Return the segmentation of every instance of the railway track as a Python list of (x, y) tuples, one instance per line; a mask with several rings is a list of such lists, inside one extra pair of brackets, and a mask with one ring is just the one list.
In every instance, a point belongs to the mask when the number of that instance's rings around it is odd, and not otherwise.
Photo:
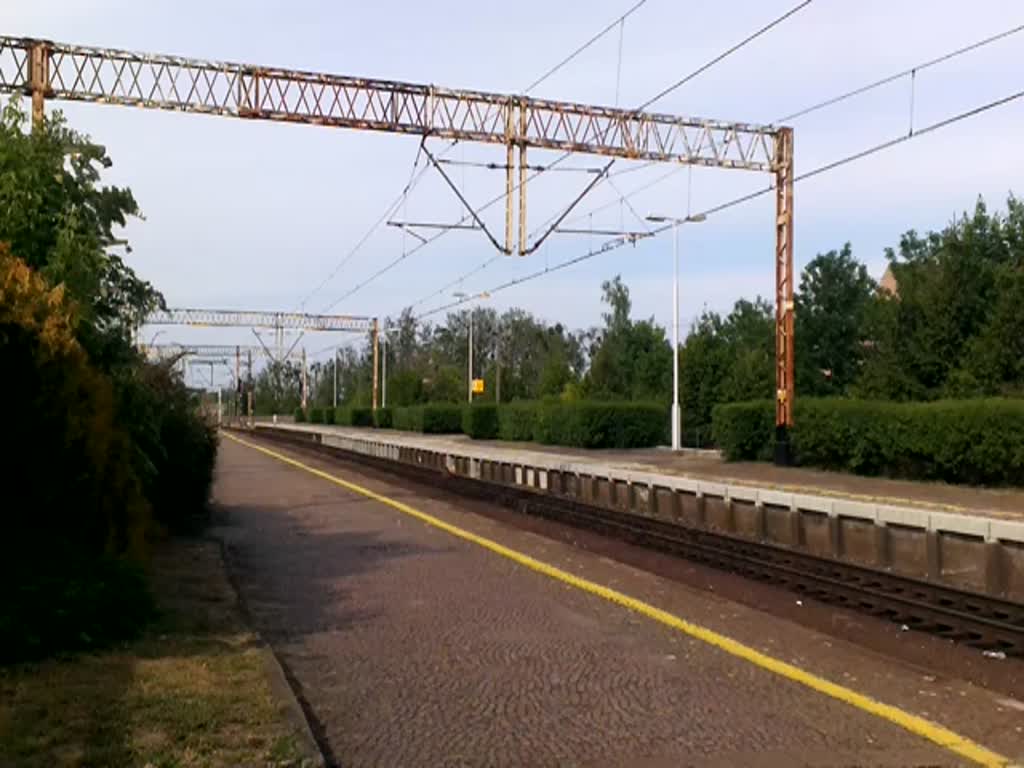
[(914, 630), (929, 632), (973, 647), (1024, 658), (1024, 605), (842, 561), (829, 559), (712, 531), (692, 528), (585, 504), (556, 495), (453, 475), (435, 469), (376, 458), (278, 434), (271, 438), (320, 454), (326, 453), (352, 463), (371, 467), (401, 478), (592, 531), (768, 583), (779, 585), (811, 598), (891, 620)]

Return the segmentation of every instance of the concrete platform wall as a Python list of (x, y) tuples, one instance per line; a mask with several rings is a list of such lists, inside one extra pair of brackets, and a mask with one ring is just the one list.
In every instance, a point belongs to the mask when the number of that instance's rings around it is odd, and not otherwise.
[(470, 446), (451, 448), (429, 438), (377, 432), (367, 434), (278, 425), (256, 427), (258, 432), (311, 441), (353, 453), (431, 468), (459, 476), (526, 488), (537, 493), (558, 495), (601, 507), (710, 530), (891, 571), (976, 592), (1024, 602), (1024, 523), (829, 497), (806, 495), (607, 467), (592, 463), (573, 463), (555, 454), (520, 455), (512, 449), (496, 455), (493, 449)]

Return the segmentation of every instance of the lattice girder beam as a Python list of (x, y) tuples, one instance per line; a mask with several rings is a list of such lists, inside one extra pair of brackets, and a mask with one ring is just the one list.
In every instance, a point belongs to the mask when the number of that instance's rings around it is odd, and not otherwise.
[(142, 345), (142, 351), (152, 359), (163, 359), (181, 356), (217, 357), (253, 353), (257, 355), (263, 355), (264, 351), (262, 347), (254, 345), (200, 344), (184, 344), (168, 343), (166, 344)]
[(195, 326), (269, 328), (274, 329), (299, 329), (307, 331), (332, 331), (371, 332), (376, 324), (374, 318), (343, 315), (322, 315), (292, 312), (280, 312), (183, 308), (171, 308), (150, 313), (145, 320), (147, 325), (188, 325)]
[(427, 85), (125, 51), (58, 43), (37, 39), (0, 36), (0, 92), (22, 92), (40, 98), (91, 102), (392, 132), (507, 145), (511, 144), (642, 160), (671, 162), (769, 172), (776, 170), (776, 127), (654, 113)]

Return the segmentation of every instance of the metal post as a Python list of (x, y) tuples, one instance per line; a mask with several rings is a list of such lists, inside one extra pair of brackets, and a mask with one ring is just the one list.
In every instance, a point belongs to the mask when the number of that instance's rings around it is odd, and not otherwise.
[(512, 254), (513, 236), (513, 173), (514, 154), (513, 125), (513, 104), (510, 100), (507, 107), (505, 131), (506, 147), (506, 193), (505, 197), (506, 207), (505, 240), (505, 254)]
[(333, 370), (333, 407), (337, 409), (338, 403), (338, 351), (336, 347), (332, 364)]
[(378, 406), (378, 369), (379, 347), (379, 325), (378, 321), (375, 317), (373, 321), (372, 340), (372, 408), (375, 412)]
[(673, 292), (673, 317), (672, 322), (673, 334), (672, 338), (673, 354), (673, 400), (671, 410), (671, 429), (672, 451), (678, 451), (681, 447), (680, 431), (681, 419), (679, 396), (679, 275), (678, 220), (674, 220), (672, 225), (674, 269)]
[(219, 427), (222, 423), (222, 392), (219, 386), (217, 389), (217, 423)]
[(776, 139), (776, 200), (777, 204), (776, 237), (776, 428), (775, 463), (781, 465), (790, 464), (789, 429), (793, 425), (794, 379), (795, 368), (794, 353), (794, 296), (793, 273), (793, 132), (791, 128), (779, 128)]
[(305, 347), (303, 347), (302, 352), (301, 390), (301, 406), (303, 411), (306, 411), (308, 403), (307, 394), (307, 379), (308, 375), (307, 370), (307, 357)]
[(247, 410), (249, 427), (253, 429), (254, 423), (253, 396), (253, 377), (252, 354), (251, 348), (248, 352), (247, 376), (248, 380), (247, 389)]
[(240, 357), (240, 346), (236, 346), (235, 377), (235, 394), (234, 398), (232, 420), (240, 420), (242, 383), (241, 382), (240, 369), (241, 364)]
[(472, 404), (473, 394), (473, 313), (471, 308), (469, 311), (469, 325), (468, 348), (468, 402)]
[(386, 331), (382, 337), (382, 342), (383, 346), (381, 362), (382, 372), (381, 381), (382, 399), (382, 407), (387, 408), (387, 367), (388, 345), (388, 337)]
[[(522, 141), (519, 146), (519, 256), (526, 255), (527, 243), (527, 208), (526, 199), (527, 177), (527, 145)], [(519, 131), (520, 139), (526, 135), (527, 110), (521, 103), (520, 108), (520, 120)]]
[(34, 43), (30, 52), (30, 90), (32, 101), (32, 126), (34, 131), (42, 128), (45, 115), (44, 108), (45, 99), (48, 88), (49, 74), (49, 51), (46, 43)]
[(498, 322), (498, 328), (495, 361), (496, 370), (495, 395), (495, 400), (496, 404), (500, 404), (501, 400), (501, 343), (502, 338), (500, 316)]

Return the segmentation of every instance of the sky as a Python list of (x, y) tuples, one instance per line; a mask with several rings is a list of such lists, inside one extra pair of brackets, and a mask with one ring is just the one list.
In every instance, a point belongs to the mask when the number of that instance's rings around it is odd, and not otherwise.
[[(163, 292), (170, 306), (286, 310), (392, 317), (411, 304), (419, 313), (450, 301), (452, 291), (481, 292), (518, 275), (585, 253), (604, 238), (555, 234), (531, 257), (503, 257), (441, 295), (432, 293), (495, 255), (481, 231), (453, 231), (339, 302), (339, 298), (417, 242), (397, 228), (381, 226), (337, 269), (409, 180), (419, 143), (416, 137), (92, 105), (50, 103), (64, 111), (72, 126), (105, 146), (114, 162), (105, 181), (132, 188), (145, 216), (128, 224), (129, 265)], [(43, 37), (64, 42), (502, 92), (519, 92), (634, 4), (634, 0), (479, 2), (328, 2), (324, 0), (175, 0), (3, 0), (0, 4), (0, 35)], [(815, 103), (1024, 23), (1024, 7), (1011, 0), (913, 0), (816, 0), (793, 17), (652, 106), (661, 113), (767, 124)], [(817, 254), (849, 243), (876, 278), (885, 270), (884, 248), (897, 245), (901, 232), (941, 228), (981, 197), (998, 209), (1024, 176), (1023, 99), (798, 184), (795, 193), (795, 265), (798, 270)], [(796, 4), (795, 0), (735, 0), (731, 3), (648, 0), (618, 27), (530, 93), (534, 96), (602, 105), (637, 106)], [(774, 295), (774, 198), (770, 194), (679, 229), (683, 326), (704, 309), (727, 311), (738, 298)], [(498, 310), (519, 305), (548, 320), (583, 328), (600, 323), (602, 281), (619, 274), (631, 289), (635, 315), (671, 324), (672, 241), (664, 234), (491, 296), (486, 302)], [(766, 173), (659, 165), (603, 181), (575, 208), (573, 227), (636, 230), (647, 214), (683, 216), (768, 185)], [(911, 82), (905, 79), (794, 122), (797, 174), (908, 132), (911, 116)], [(1024, 32), (919, 73), (913, 81), (913, 123), (916, 129), (1019, 90)], [(396, 217), (409, 221), (454, 222), (465, 210), (433, 169), (412, 188)], [(567, 206), (592, 177), (586, 173), (550, 173), (529, 184), (530, 230)], [(452, 164), (446, 170), (475, 205), (503, 192), (504, 172)], [(158, 342), (253, 343), (251, 330), (170, 327), (161, 332)], [(459, 162), (504, 162), (503, 148), (460, 143), (446, 157)], [(331, 334), (311, 334), (300, 341), (314, 357), (344, 339)], [(603, 159), (579, 154), (565, 163), (581, 169), (601, 168)], [(485, 213), (486, 224), (501, 235), (504, 205)], [(621, 204), (619, 197), (666, 175), (667, 179)], [(531, 162), (550, 162), (555, 154), (531, 150)], [(437, 138), (428, 145), (437, 154), (448, 145)], [(637, 166), (620, 160), (613, 173)]]

